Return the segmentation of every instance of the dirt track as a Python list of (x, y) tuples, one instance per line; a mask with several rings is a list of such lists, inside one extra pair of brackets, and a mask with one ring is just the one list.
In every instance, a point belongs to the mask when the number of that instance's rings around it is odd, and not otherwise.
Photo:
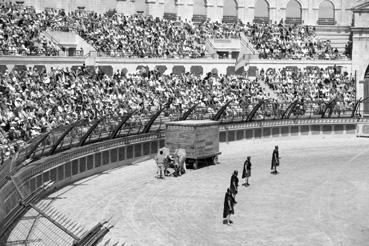
[[(322, 137), (231, 142), (230, 144), (221, 144), (221, 164), (202, 168), (196, 171), (190, 170), (184, 177), (161, 180), (154, 178), (155, 166), (152, 160), (105, 173), (82, 183), (62, 195), (64, 199), (56, 200), (52, 205), (58, 210), (81, 223), (91, 227), (99, 221), (110, 218), (115, 226), (107, 236), (114, 241), (124, 241), (131, 245), (223, 245), (308, 246), (336, 246), (340, 245), (365, 246), (369, 243), (369, 139)], [(252, 155), (252, 168), (251, 187), (239, 187), (238, 202), (235, 208), (234, 225), (230, 226), (221, 224), (224, 194), (229, 183), (230, 176), (234, 169), (241, 170), (243, 162), (247, 155)], [(279, 144), (281, 159), (280, 174), (276, 176), (270, 175), (270, 159), (274, 144)]]

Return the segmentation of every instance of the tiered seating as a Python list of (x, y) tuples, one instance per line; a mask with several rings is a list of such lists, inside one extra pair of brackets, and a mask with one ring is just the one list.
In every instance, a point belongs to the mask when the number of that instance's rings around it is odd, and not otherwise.
[(332, 60), (345, 58), (347, 57), (332, 46), (330, 40), (324, 41), (317, 38), (314, 27), (308, 26), (288, 25), (276, 24), (266, 25), (254, 24), (253, 26), (249, 25), (246, 29), (246, 34), (259, 52), (259, 57), (262, 59), (290, 59), (301, 60), (305, 59), (314, 60)]
[[(55, 31), (75, 31), (98, 51), (103, 56), (139, 57), (146, 58), (162, 57), (169, 58), (197, 58), (205, 56), (206, 40), (212, 38), (222, 39), (239, 38), (241, 32), (247, 33), (251, 40), (259, 51), (261, 59), (338, 59), (343, 58), (339, 51), (334, 49), (329, 41), (318, 40), (313, 28), (305, 26), (295, 26), (301, 24), (301, 18), (286, 18), (287, 25), (270, 25), (268, 19), (263, 17), (255, 18), (255, 24), (251, 26), (239, 22), (235, 16), (224, 16), (223, 23), (213, 23), (206, 21), (196, 25), (182, 21), (176, 21), (176, 14), (166, 13), (163, 19), (141, 15), (127, 16), (110, 12), (102, 15), (92, 12), (77, 11), (67, 14), (62, 11), (47, 10), (37, 15), (32, 8), (18, 10), (13, 4), (8, 4), (1, 10), (4, 14), (0, 28), (3, 39), (0, 39), (0, 53), (7, 55), (59, 55), (59, 46), (39, 35), (48, 28)], [(194, 16), (195, 21), (204, 21), (204, 16)], [(15, 29), (13, 23), (17, 24)]]
[(266, 71), (262, 71), (261, 75), (267, 84), (275, 91), (278, 96), (277, 100), (279, 103), (292, 102), (296, 100), (302, 101), (305, 105), (311, 105), (312, 109), (315, 113), (318, 113), (326, 107), (324, 106), (333, 100), (337, 100), (336, 109), (338, 115), (346, 113), (350, 114), (355, 103), (355, 81), (347, 72), (341, 72), (339, 68), (333, 67), (322, 69), (318, 67), (308, 67), (304, 69), (299, 69), (291, 67), (278, 70), (271, 69)]

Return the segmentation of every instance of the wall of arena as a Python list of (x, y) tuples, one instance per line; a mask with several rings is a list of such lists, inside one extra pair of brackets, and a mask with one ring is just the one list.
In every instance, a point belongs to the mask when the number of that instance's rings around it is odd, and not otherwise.
[[(156, 153), (159, 148), (165, 145), (165, 133), (162, 132), (146, 134), (126, 137), (93, 144), (77, 148), (48, 157), (42, 159), (13, 171), (12, 177), (6, 176), (2, 173), (0, 180), (0, 244), (6, 235), (10, 225), (14, 225), (14, 221), (20, 216), (25, 208), (19, 202), (21, 198), (26, 199), (41, 189), (46, 182), (53, 182), (46, 192), (52, 192), (64, 186), (83, 178), (89, 177), (93, 175), (119, 166), (130, 165), (131, 163), (152, 157)], [(354, 136), (357, 131), (357, 124), (366, 125), (369, 129), (369, 120), (345, 119), (296, 119), (294, 120), (266, 121), (243, 123), (230, 123), (220, 126), (219, 142), (228, 142), (246, 139), (275, 138), (292, 136), (327, 135), (349, 135)]]
[[(216, 68), (217, 74), (229, 74), (226, 72), (234, 69), (236, 59), (157, 59), (131, 58), (97, 57), (94, 64), (87, 63), (88, 58), (80, 57), (33, 57), (11, 56), (0, 56), (0, 64), (5, 65), (10, 72), (16, 65), (24, 65), (28, 68), (38, 65), (46, 66), (45, 67), (48, 72), (52, 68), (63, 68), (75, 66), (80, 66), (84, 64), (88, 65), (103, 66), (111, 66), (114, 71), (126, 68), (128, 73), (132, 73), (136, 72), (138, 67), (146, 66), (152, 69), (162, 66), (166, 67), (166, 73), (171, 73), (175, 67), (183, 67), (185, 72), (191, 72), (193, 67), (201, 67), (204, 75)], [(353, 74), (356, 72), (353, 69), (351, 60), (322, 60), (318, 61), (314, 60), (267, 60), (251, 59), (247, 67), (255, 67), (259, 69), (277, 68), (282, 68), (290, 66), (294, 66), (299, 68), (303, 68), (309, 66), (317, 66), (323, 68), (334, 66), (341, 66), (343, 70)]]
[[(352, 15), (351, 8), (363, 2), (363, 0), (346, 1), (338, 0), (238, 0), (140, 0), (68, 0), (64, 1), (54, 0), (23, 0), (24, 4), (35, 7), (38, 12), (45, 8), (64, 9), (69, 12), (77, 9), (102, 13), (114, 9), (121, 13), (129, 15), (134, 14), (138, 12), (156, 17), (161, 17), (166, 16), (173, 17), (180, 17), (183, 19), (191, 20), (194, 18), (209, 18), (214, 21), (221, 21), (225, 18), (234, 18), (251, 23), (257, 17), (266, 17), (273, 22), (277, 22), (288, 17), (297, 17), (301, 19), (304, 24), (313, 25), (317, 25), (320, 18), (323, 24), (329, 19), (333, 18), (335, 25), (347, 26), (351, 25), (352, 19)], [(6, 0), (14, 2), (23, 2), (16, 0)]]

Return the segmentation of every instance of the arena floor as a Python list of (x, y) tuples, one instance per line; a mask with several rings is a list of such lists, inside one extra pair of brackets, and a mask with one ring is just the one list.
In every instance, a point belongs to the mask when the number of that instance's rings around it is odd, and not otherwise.
[[(154, 178), (155, 166), (153, 159), (126, 167), (110, 171), (79, 182), (80, 185), (67, 187), (52, 196), (60, 194), (60, 198), (53, 203), (53, 207), (90, 228), (99, 221), (110, 219), (114, 227), (106, 237), (116, 241), (125, 242), (129, 245), (202, 245), (301, 246), (341, 246), (368, 246), (369, 237), (369, 139), (358, 139), (354, 137), (333, 137), (289, 138), (235, 142), (221, 144), (220, 164), (190, 171), (182, 177), (162, 180)], [(252, 155), (252, 168), (251, 187), (240, 186), (232, 225), (222, 225), (223, 198), (234, 169), (240, 170), (247, 155)], [(279, 145), (281, 159), (280, 174), (275, 176), (270, 174), (270, 159), (275, 144)]]

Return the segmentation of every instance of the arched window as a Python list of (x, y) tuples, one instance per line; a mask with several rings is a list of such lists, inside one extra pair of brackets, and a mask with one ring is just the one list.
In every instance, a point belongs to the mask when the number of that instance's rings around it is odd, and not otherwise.
[(237, 22), (237, 5), (236, 0), (224, 0), (223, 11), (223, 22), (226, 23), (232, 23)]
[(322, 4), (319, 5), (318, 24), (321, 25), (334, 25), (335, 23), (335, 15), (334, 4), (330, 1), (326, 0), (320, 3)]
[(146, 0), (135, 0), (135, 7), (136, 13), (145, 14), (147, 13), (146, 9), (147, 7), (145, 1)]
[(194, 4), (193, 9), (194, 10), (193, 15), (193, 20), (191, 20), (195, 23), (200, 23), (206, 21), (207, 16), (207, 12), (205, 0), (194, 0)]
[(164, 11), (164, 17), (165, 19), (176, 20), (177, 18), (177, 12), (175, 2), (175, 0), (165, 0)]
[(255, 8), (254, 21), (256, 23), (269, 23), (270, 16), (269, 15), (269, 3), (265, 0), (257, 0), (255, 4)]
[(286, 24), (301, 24), (302, 22), (302, 8), (300, 3), (296, 0), (290, 0), (287, 5), (286, 10)]

